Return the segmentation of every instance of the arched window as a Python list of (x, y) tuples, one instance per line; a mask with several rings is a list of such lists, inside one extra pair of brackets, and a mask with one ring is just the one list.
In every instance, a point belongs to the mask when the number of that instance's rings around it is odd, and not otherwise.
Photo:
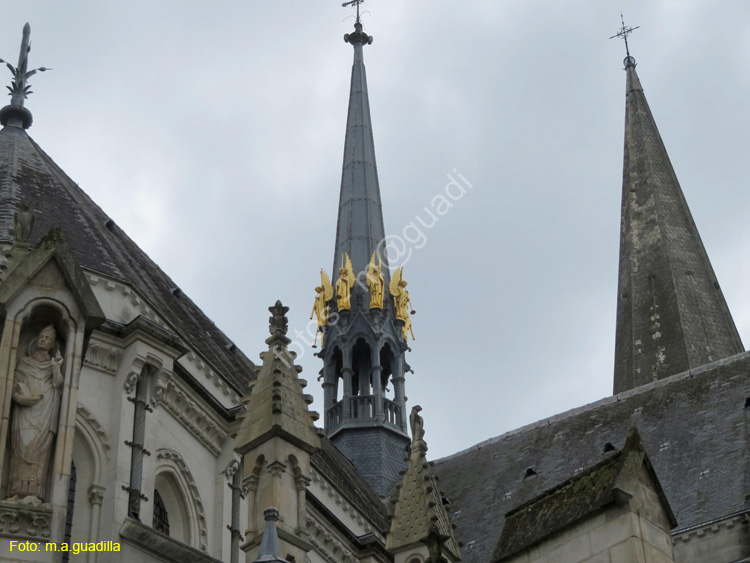
[[(154, 522), (153, 527), (188, 545), (192, 545), (191, 528), (188, 511), (181, 488), (174, 476), (169, 472), (163, 472), (158, 474), (155, 481), (154, 504)], [(155, 499), (159, 499), (161, 505), (157, 516), (157, 503)], [(166, 530), (157, 526), (164, 526), (165, 520), (162, 520), (162, 514), (166, 520)]]

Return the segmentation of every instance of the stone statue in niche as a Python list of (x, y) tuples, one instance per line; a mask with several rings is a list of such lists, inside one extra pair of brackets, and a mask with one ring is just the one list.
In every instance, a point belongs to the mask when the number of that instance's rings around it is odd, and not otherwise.
[(50, 325), (41, 330), (38, 336), (31, 341), (28, 348), (28, 355), (20, 360), (15, 371), (12, 396), (13, 408), (10, 435), (11, 453), (8, 486), (8, 501), (18, 501), (33, 505), (44, 502), (48, 468), (57, 428), (61, 391), (63, 380), (62, 369), (63, 359), (56, 344), (56, 330)]

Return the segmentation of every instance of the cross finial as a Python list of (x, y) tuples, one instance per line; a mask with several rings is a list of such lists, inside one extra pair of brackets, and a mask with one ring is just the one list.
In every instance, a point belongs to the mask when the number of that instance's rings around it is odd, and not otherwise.
[(624, 40), (626, 48), (626, 64), (629, 62), (635, 63), (635, 60), (630, 56), (628, 42), (628, 37), (634, 30), (639, 28), (641, 26), (631, 27), (625, 26), (624, 19), (623, 15), (621, 11), (621, 20), (622, 26), (618, 33), (609, 38), (621, 38)]
[(361, 4), (365, 1), (363, 0), (349, 0), (351, 1), (344, 2), (341, 7), (350, 7), (355, 6), (356, 8), (356, 23), (360, 23), (360, 4)]

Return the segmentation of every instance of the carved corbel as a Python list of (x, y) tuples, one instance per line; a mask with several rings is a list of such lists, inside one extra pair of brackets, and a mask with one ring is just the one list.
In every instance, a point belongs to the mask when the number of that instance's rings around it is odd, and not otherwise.
[[(240, 466), (239, 461), (235, 459), (231, 461), (227, 466), (224, 471), (225, 477), (226, 475), (227, 480), (232, 481), (235, 473), (239, 470)], [(244, 483), (243, 488), (244, 490)]]
[(126, 394), (129, 395), (134, 392), (137, 383), (143, 371), (143, 369), (146, 364), (146, 358), (142, 356), (138, 355), (134, 359), (131, 365), (130, 370), (125, 378), (124, 387)]
[(154, 380), (154, 385), (151, 398), (151, 403), (154, 408), (157, 408), (161, 403), (171, 384), (172, 372), (162, 367), (158, 372)]

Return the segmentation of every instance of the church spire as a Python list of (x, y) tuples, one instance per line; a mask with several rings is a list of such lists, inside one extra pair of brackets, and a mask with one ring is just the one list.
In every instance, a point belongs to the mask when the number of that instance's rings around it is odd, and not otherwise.
[(39, 72), (43, 72), (50, 69), (42, 67), (28, 71), (28, 55), (30, 51), (30, 37), (31, 29), (29, 23), (26, 23), (23, 29), (22, 40), (18, 63), (16, 67), (0, 58), (0, 63), (4, 62), (13, 75), (11, 86), (7, 86), (11, 96), (11, 103), (0, 110), (0, 124), (19, 127), (27, 129), (31, 126), (32, 120), (31, 112), (24, 107), (24, 101), (32, 92), (31, 87), (27, 82), (28, 78)]
[(637, 74), (635, 60), (629, 53), (624, 62), (627, 75), (625, 135), (614, 385), (614, 392), (618, 393), (744, 351), (740, 339), (652, 115)]
[(313, 313), (318, 315), (319, 329), (322, 333), (322, 349), (318, 355), (324, 360), (323, 377), (326, 433), (339, 450), (346, 455), (378, 494), (385, 497), (399, 478), (399, 470), (405, 467), (404, 458), (410, 441), (406, 429), (405, 373), (410, 369), (404, 359), (409, 331), (409, 299), (401, 269), (397, 270), (392, 284), (385, 249), (385, 237), (363, 55), (364, 46), (372, 44), (372, 37), (366, 34), (358, 16), (354, 25), (355, 31), (343, 37), (354, 51), (333, 267), (333, 281), (322, 271)]
[(335, 274), (341, 264), (342, 258), (347, 254), (351, 258), (354, 274), (364, 273), (374, 251), (383, 253), (382, 242), (385, 236), (368, 95), (365, 67), (363, 57), (364, 46), (372, 44), (372, 37), (366, 34), (358, 17), (354, 26), (355, 32), (344, 35), (344, 40), (353, 46), (354, 53), (344, 151), (335, 249), (333, 265)]

